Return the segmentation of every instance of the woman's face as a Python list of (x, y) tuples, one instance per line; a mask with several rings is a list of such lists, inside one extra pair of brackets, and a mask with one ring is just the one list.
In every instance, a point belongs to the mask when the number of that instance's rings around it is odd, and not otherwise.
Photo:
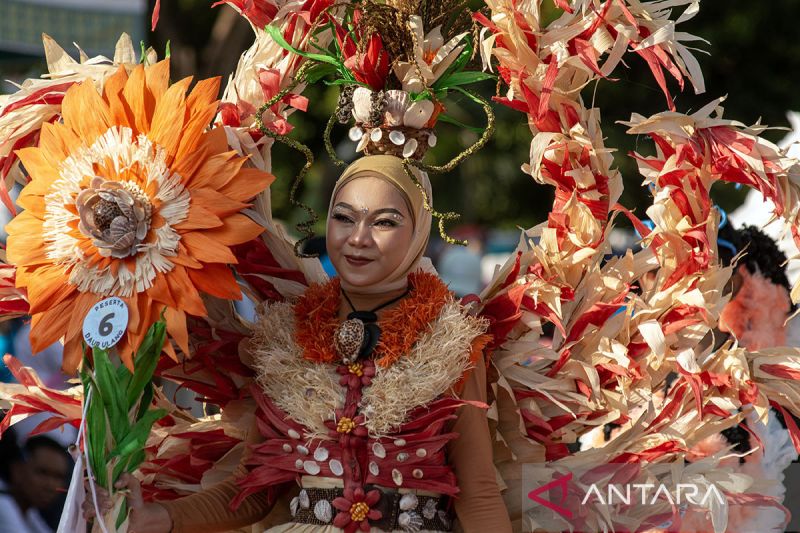
[(351, 286), (360, 287), (371, 286), (384, 280), (401, 265), (412, 242), (414, 229), (411, 214), (402, 195), (393, 185), (379, 178), (365, 177), (354, 179), (343, 186), (338, 192), (333, 204), (327, 229), (327, 251), (332, 263), (340, 277)]

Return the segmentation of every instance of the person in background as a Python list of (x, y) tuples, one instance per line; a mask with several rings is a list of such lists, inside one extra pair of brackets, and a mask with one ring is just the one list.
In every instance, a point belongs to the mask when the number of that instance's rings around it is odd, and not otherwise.
[(70, 466), (70, 459), (65, 449), (55, 441), (46, 436), (35, 436), (28, 439), (24, 446), (20, 449), (12, 432), (6, 431), (1, 441), (2, 460), (0, 464), (0, 533), (52, 533), (53, 529), (42, 516), (41, 512), (51, 506), (66, 489), (66, 480)]
[(15, 381), (12, 374), (2, 361), (2, 356), (8, 353), (13, 353), (13, 346), (17, 332), (21, 324), (21, 319), (0, 322), (0, 382), (5, 383), (11, 383)]

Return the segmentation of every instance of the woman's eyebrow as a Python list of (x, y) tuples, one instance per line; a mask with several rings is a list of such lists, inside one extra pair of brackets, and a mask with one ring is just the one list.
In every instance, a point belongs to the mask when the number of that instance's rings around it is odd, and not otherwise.
[[(387, 213), (396, 215), (402, 218), (405, 218), (405, 215), (398, 210), (394, 208), (382, 208), (373, 212), (372, 215), (375, 216)], [(339, 208), (346, 209), (355, 212), (357, 211), (353, 206), (345, 202), (338, 202), (334, 207), (334, 209)]]
[(385, 213), (394, 214), (403, 218), (404, 218), (404, 216), (399, 210), (392, 208), (383, 208), (375, 211), (373, 214), (376, 215), (384, 214)]

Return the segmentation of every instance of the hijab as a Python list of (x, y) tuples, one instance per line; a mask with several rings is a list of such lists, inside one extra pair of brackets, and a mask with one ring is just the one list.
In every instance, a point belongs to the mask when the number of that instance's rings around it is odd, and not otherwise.
[[(411, 215), (414, 229), (411, 243), (402, 262), (387, 278), (376, 284), (364, 287), (351, 287), (342, 279), (341, 287), (350, 294), (378, 294), (392, 292), (406, 287), (408, 275), (424, 265), (422, 261), (428, 243), (431, 227), (432, 217), (429, 211), (425, 209), (423, 195), (419, 188), (406, 173), (402, 159), (388, 155), (374, 155), (362, 157), (347, 167), (336, 183), (331, 198), (328, 214), (328, 224), (337, 195), (344, 185), (358, 178), (370, 177), (382, 179), (393, 185), (403, 196)], [(431, 186), (427, 174), (412, 167), (412, 171), (419, 182), (426, 191), (429, 202), (432, 202)]]

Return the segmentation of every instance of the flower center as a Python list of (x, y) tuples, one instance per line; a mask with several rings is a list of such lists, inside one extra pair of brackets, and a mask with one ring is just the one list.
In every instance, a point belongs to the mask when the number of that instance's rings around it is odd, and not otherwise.
[(101, 199), (93, 208), (94, 221), (97, 227), (101, 231), (106, 231), (111, 225), (113, 219), (119, 216), (124, 216), (122, 211), (116, 203)]
[(357, 376), (358, 377), (362, 377), (363, 375), (363, 365), (360, 363), (352, 363), (348, 365), (348, 371), (352, 374)]
[(354, 429), (356, 425), (354, 421), (350, 418), (346, 417), (342, 417), (337, 424), (337, 433), (350, 433)]
[(92, 239), (100, 254), (105, 257), (124, 258), (138, 253), (140, 245), (146, 237), (150, 227), (152, 208), (148, 197), (136, 184), (129, 182), (109, 181), (99, 177), (91, 179), (90, 186), (79, 193), (75, 201), (80, 218), (79, 229), (83, 234)]
[(355, 522), (359, 522), (363, 521), (366, 517), (369, 511), (369, 507), (366, 503), (362, 502), (353, 503), (350, 509), (351, 520)]

